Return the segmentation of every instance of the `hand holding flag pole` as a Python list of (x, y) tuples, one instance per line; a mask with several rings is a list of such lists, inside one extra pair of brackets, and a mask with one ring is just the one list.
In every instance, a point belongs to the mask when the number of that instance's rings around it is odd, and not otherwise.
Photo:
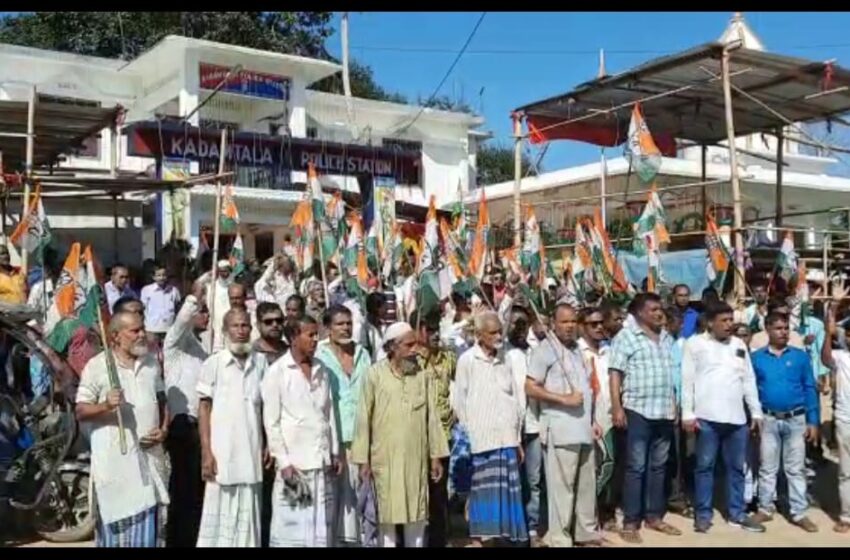
[[(107, 367), (108, 378), (111, 389), (121, 389), (117, 373), (114, 356), (111, 349), (103, 317), (102, 309), (99, 301), (96, 306), (97, 310), (97, 319)], [(128, 450), (122, 412), (120, 406), (115, 409), (119, 432), (119, 439), (120, 451), (122, 455), (126, 455)]]

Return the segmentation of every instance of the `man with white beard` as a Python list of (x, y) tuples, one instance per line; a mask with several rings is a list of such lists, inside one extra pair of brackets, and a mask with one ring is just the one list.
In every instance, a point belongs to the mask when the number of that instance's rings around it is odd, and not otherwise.
[(261, 539), (261, 523), (260, 510), (263, 473), (261, 380), (268, 366), (264, 356), (253, 351), (250, 343), (251, 325), (249, 314), (244, 308), (233, 308), (224, 315), (223, 341), (226, 347), (206, 360), (202, 368), (197, 387), (199, 399), (199, 422), (202, 452), (202, 476), (206, 484), (198, 547), (258, 547)]
[[(77, 420), (91, 424), (90, 440), (92, 459), (92, 473), (97, 506), (96, 543), (98, 547), (161, 547), (165, 545), (165, 527), (169, 500), (167, 462), (162, 445), (167, 435), (168, 418), (164, 387), (157, 360), (148, 350), (143, 320), (138, 314), (124, 311), (113, 315), (109, 326), (111, 357), (104, 352), (93, 357), (83, 370), (76, 398)], [(112, 387), (109, 377), (109, 359), (113, 360), (120, 387)], [(122, 452), (118, 412), (122, 415), (126, 449)]]

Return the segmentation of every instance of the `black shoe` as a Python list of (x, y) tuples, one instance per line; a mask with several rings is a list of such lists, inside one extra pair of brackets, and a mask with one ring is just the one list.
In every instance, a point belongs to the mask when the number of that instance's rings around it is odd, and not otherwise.
[(706, 522), (697, 521), (694, 526), (695, 532), (704, 534), (709, 532), (709, 530), (711, 527), (711, 522), (705, 521)]
[(750, 516), (746, 516), (737, 521), (729, 521), (728, 524), (733, 527), (737, 527), (749, 532), (762, 533), (766, 531), (765, 526), (761, 524), (752, 519)]

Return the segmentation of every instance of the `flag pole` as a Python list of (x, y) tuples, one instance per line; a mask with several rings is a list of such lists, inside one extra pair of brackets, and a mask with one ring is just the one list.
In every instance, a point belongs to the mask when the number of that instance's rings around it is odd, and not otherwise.
[(216, 193), (214, 223), (213, 255), (211, 269), (211, 279), (210, 283), (211, 287), (208, 297), (209, 301), (210, 330), (209, 345), (210, 343), (209, 352), (211, 355), (214, 349), (215, 329), (215, 304), (216, 296), (215, 292), (216, 282), (217, 264), (219, 252), (219, 241), (222, 199), (222, 176), (224, 171), (226, 144), (226, 128), (222, 128), (221, 133), (218, 175), (216, 181)]
[[(330, 300), (327, 280), (323, 246), (322, 224), (318, 223), (314, 215), (314, 228), (318, 227), (318, 233), (320, 264), (321, 273), (326, 306), (330, 306)], [(324, 199), (322, 196), (322, 203), (324, 203)], [(312, 209), (312, 203), (311, 205), (311, 211)]]
[[(34, 132), (35, 106), (37, 98), (36, 87), (31, 85), (28, 105), (26, 147), (25, 161), (26, 179), (24, 185), (24, 195), (22, 203), (22, 221), (26, 222), (29, 211), (29, 204), (33, 174), (34, 146)], [(26, 279), (28, 265), (28, 250), (23, 250), (21, 256), (21, 272)]]
[[(103, 317), (101, 302), (98, 300), (96, 305), (97, 309), (97, 317), (107, 368), (108, 379), (111, 389), (121, 389), (117, 373), (114, 356), (111, 349)], [(120, 451), (122, 455), (126, 455), (128, 451), (122, 412), (120, 406), (115, 409), (119, 432), (119, 441)]]

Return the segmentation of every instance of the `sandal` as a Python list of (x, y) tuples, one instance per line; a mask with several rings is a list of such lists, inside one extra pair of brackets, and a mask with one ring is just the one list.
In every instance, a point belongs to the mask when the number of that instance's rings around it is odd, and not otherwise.
[(670, 525), (665, 522), (659, 520), (651, 524), (647, 523), (646, 526), (650, 529), (664, 534), (670, 536), (681, 536), (682, 532), (678, 529)]
[(604, 540), (592, 540), (590, 541), (577, 542), (573, 545), (577, 548), (600, 548), (605, 546)]
[(642, 544), (643, 541), (638, 529), (634, 528), (627, 529), (623, 528), (619, 533), (620, 538), (625, 542), (629, 544)]
[(850, 529), (850, 523), (844, 521), (840, 521), (833, 527), (833, 531), (837, 533), (847, 533)]

